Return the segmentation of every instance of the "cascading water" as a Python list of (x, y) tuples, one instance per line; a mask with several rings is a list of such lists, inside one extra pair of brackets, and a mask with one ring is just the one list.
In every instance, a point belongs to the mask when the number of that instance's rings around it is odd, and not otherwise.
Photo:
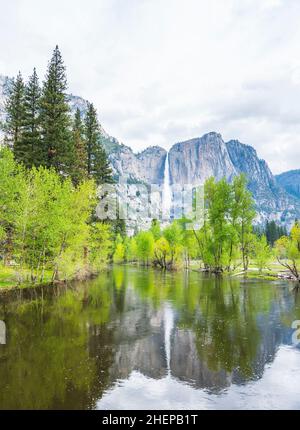
[(172, 197), (172, 193), (170, 183), (170, 177), (169, 158), (169, 154), (168, 152), (165, 160), (164, 175), (163, 191), (162, 196), (162, 211), (163, 219), (165, 220), (169, 220), (171, 216)]

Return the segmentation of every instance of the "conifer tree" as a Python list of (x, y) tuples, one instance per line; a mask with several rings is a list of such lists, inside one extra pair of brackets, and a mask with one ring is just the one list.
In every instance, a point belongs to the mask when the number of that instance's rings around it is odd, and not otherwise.
[(43, 157), (41, 145), (40, 124), (40, 117), (39, 113), (40, 101), (40, 95), (41, 95), (37, 73), (35, 67), (32, 76), (30, 77), (25, 89), (25, 98), (24, 105), (25, 109), (24, 116), (24, 130), (22, 138), (22, 160), (26, 167), (38, 166), (43, 164)]
[(83, 125), (79, 108), (77, 108), (74, 119), (73, 124), (73, 128), (72, 135), (73, 133), (74, 152), (72, 174), (72, 179), (74, 184), (77, 185), (85, 179), (87, 178), (87, 153), (83, 136)]
[(84, 129), (86, 145), (87, 155), (87, 172), (89, 177), (94, 178), (97, 184), (112, 183), (112, 171), (105, 151), (101, 143), (100, 129), (97, 117), (97, 113), (92, 103), (88, 103), (88, 107), (85, 119), (85, 125)]
[(43, 86), (41, 101), (41, 111), (42, 139), (44, 155), (44, 163), (46, 167), (53, 167), (59, 172), (65, 174), (69, 174), (72, 163), (72, 142), (70, 128), (70, 119), (66, 93), (67, 86), (66, 71), (61, 54), (57, 45), (49, 64), (45, 82)]
[(18, 77), (14, 80), (10, 89), (8, 99), (5, 105), (7, 117), (6, 115), (5, 133), (6, 131), (5, 141), (8, 145), (12, 147), (16, 161), (22, 161), (23, 154), (22, 143), (22, 137), (24, 121), (24, 109), (25, 87), (21, 73), (19, 72)]

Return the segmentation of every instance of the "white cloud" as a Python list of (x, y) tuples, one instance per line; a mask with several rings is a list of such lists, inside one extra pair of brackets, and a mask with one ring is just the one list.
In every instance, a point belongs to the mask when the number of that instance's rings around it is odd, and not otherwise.
[(272, 169), (276, 172), (292, 168), (300, 168), (299, 150), (300, 138), (300, 71), (299, 47), (300, 43), (300, 4), (298, 0), (187, 0), (88, 0), (84, 2), (77, 0), (25, 0), (13, 0), (9, 2), (1, 0), (0, 31), (1, 73), (15, 75), (20, 68), (27, 76), (35, 64), (43, 77), (51, 51), (57, 42), (60, 46), (67, 66), (70, 90), (94, 102), (98, 108), (103, 125), (108, 132), (136, 150), (158, 144), (168, 148), (175, 142), (214, 130), (222, 133), (225, 139), (236, 138), (255, 147), (262, 158), (266, 158)]

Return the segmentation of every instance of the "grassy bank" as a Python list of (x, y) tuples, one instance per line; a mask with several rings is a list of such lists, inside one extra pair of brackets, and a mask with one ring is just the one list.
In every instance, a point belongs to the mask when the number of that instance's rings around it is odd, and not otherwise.
[[(266, 280), (277, 280), (283, 278), (288, 279), (290, 273), (283, 268), (278, 262), (274, 261), (270, 263), (269, 262), (268, 266), (261, 271), (259, 269), (254, 263), (250, 263), (249, 267), (247, 272), (244, 272), (241, 265), (234, 270), (228, 273), (229, 277), (242, 278), (246, 278)], [(195, 260), (190, 262), (189, 269), (194, 270), (202, 270), (200, 261)]]
[[(27, 274), (23, 272), (23, 275), (26, 280), (20, 284), (19, 280), (18, 271), (16, 267), (12, 267), (0, 266), (0, 291), (16, 288), (23, 288), (38, 285), (38, 283), (34, 283), (30, 281), (30, 272), (29, 269)], [(52, 271), (45, 271), (43, 282), (43, 284), (47, 285), (51, 283), (52, 279)]]
[[(225, 273), (225, 276), (228, 276), (236, 278), (246, 278), (266, 280), (276, 280), (280, 279), (280, 275), (284, 274), (288, 275), (288, 273), (284, 271), (282, 266), (278, 262), (273, 262), (268, 265), (268, 269), (261, 271), (253, 264), (249, 264), (249, 268), (246, 273), (242, 271), (241, 267), (239, 267), (235, 270), (229, 273)], [(28, 269), (27, 281), (20, 283), (18, 279), (18, 271), (16, 267), (8, 267), (0, 266), (0, 292), (16, 288), (26, 288), (40, 286), (38, 282), (34, 283), (30, 281), (30, 273)], [(202, 271), (200, 261), (192, 260), (187, 269), (197, 271)], [(52, 271), (46, 271), (44, 276), (43, 285), (48, 285), (52, 283)], [(185, 270), (183, 267), (178, 270)]]
[(0, 267), (0, 289), (5, 289), (15, 287), (17, 283), (15, 272), (12, 268), (4, 267)]

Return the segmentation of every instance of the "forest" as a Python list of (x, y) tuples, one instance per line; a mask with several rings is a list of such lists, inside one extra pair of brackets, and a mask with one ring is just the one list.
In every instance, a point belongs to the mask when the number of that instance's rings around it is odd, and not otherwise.
[(97, 186), (114, 182), (111, 168), (103, 145), (97, 113), (92, 103), (87, 102), (87, 108), (84, 114), (78, 109), (72, 116), (68, 103), (66, 70), (60, 51), (57, 45), (49, 63), (45, 79), (41, 86), (35, 68), (26, 83), (20, 73), (12, 82), (7, 99), (5, 121), (1, 126), (5, 134), (4, 144), (0, 151), (0, 253), (1, 257), (0, 286), (52, 283), (73, 279), (84, 279), (96, 274), (109, 264), (136, 264), (155, 267), (161, 270), (175, 270), (192, 268), (217, 274), (251, 274), (251, 269), (256, 268), (256, 276), (273, 275), (282, 268), (292, 279), (300, 281), (300, 226), (297, 219), (290, 232), (274, 221), (268, 221), (264, 227), (255, 225), (256, 212), (253, 198), (247, 188), (247, 178), (243, 175), (237, 176), (230, 184), (224, 179), (217, 181), (210, 177), (205, 184), (205, 206), (203, 226), (199, 229), (186, 227), (191, 223), (187, 217), (173, 221), (162, 228), (158, 219), (153, 219), (151, 229), (143, 232), (138, 225), (134, 237), (127, 237), (125, 220), (101, 221), (95, 215), (97, 200)]

